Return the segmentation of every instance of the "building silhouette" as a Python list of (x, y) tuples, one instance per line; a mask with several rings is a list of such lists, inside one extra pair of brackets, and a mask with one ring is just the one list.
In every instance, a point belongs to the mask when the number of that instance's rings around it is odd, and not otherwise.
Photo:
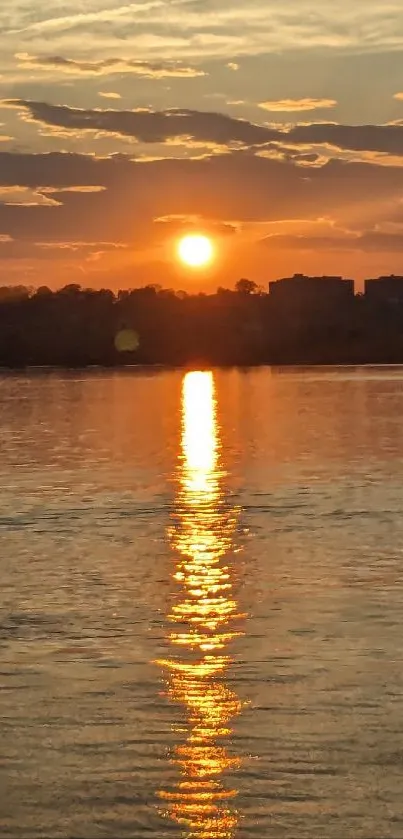
[(354, 305), (354, 281), (337, 276), (317, 276), (311, 277), (300, 274), (294, 274), (294, 276), (269, 283), (269, 302), (273, 317), (286, 324), (292, 332), (297, 333), (312, 334), (313, 331), (334, 328), (349, 319)]
[(389, 275), (365, 280), (364, 287), (366, 300), (370, 303), (383, 305), (386, 304), (393, 305), (403, 304), (403, 276)]
[(269, 291), (272, 301), (278, 304), (297, 306), (310, 306), (314, 308), (342, 305), (354, 298), (354, 280), (344, 279), (339, 276), (316, 276), (312, 277), (297, 273), (288, 278), (283, 278), (269, 284)]

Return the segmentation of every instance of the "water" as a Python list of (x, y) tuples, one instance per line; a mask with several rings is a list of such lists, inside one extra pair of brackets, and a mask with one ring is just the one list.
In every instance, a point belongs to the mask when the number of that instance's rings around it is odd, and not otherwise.
[(6, 837), (99, 837), (227, 839), (377, 839), (403, 836), (403, 695), (402, 640), (403, 618), (403, 370), (396, 367), (250, 371), (33, 373), (0, 377), (0, 729), (0, 824)]

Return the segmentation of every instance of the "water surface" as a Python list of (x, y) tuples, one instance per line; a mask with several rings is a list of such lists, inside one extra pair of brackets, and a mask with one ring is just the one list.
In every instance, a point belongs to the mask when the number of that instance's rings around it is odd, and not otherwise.
[(6, 837), (89, 837), (216, 839), (375, 839), (403, 836), (403, 655), (403, 369), (387, 367), (168, 372), (144, 371), (4, 374), (0, 379), (0, 774), (0, 824)]

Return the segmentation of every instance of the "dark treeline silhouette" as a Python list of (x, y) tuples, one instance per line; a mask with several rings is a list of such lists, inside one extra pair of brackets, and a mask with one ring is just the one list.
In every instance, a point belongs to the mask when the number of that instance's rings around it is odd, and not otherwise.
[[(306, 310), (293, 306), (279, 309), (274, 300), (249, 280), (240, 280), (233, 291), (220, 288), (213, 294), (190, 294), (163, 289), (154, 285), (116, 292), (88, 289), (72, 284), (54, 292), (44, 286), (34, 290), (21, 286), (0, 288), (0, 366), (13, 368), (42, 365), (73, 367), (93, 365), (148, 364), (183, 365), (327, 364), (340, 363), (403, 363), (403, 305), (374, 305), (363, 295), (353, 296), (340, 307), (313, 306)], [(118, 342), (121, 334), (135, 337), (132, 347), (124, 341)]]

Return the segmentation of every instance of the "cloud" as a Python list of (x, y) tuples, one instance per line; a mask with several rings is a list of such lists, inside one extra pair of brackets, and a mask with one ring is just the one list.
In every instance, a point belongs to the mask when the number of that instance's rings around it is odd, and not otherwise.
[(403, 252), (403, 234), (394, 234), (371, 230), (360, 234), (349, 233), (343, 236), (313, 236), (276, 234), (266, 237), (263, 241), (266, 245), (275, 249), (321, 252), (326, 251), (334, 252), (343, 251), (359, 251), (372, 253), (383, 252)]
[(60, 193), (64, 192), (77, 193), (90, 193), (103, 192), (106, 188), (105, 186), (87, 185), (72, 185), (74, 186), (56, 187), (41, 187), (41, 193), (43, 194)]
[(233, 71), (237, 71), (241, 68), (240, 67), (239, 63), (233, 62), (228, 62), (226, 65), (227, 68)]
[[(259, 279), (279, 270), (332, 271), (333, 253), (339, 253), (339, 266), (360, 265), (362, 272), (378, 252), (379, 271), (393, 270), (397, 253), (401, 253), (401, 230), (376, 230), (376, 225), (398, 219), (402, 213), (403, 169), (335, 160), (317, 168), (306, 169), (289, 160), (282, 161), (259, 157), (246, 150), (197, 160), (171, 158), (141, 163), (121, 155), (102, 157), (66, 153), (22, 154), (0, 152), (0, 186), (30, 190), (53, 201), (52, 205), (0, 203), (0, 236), (15, 240), (2, 255), (11, 278), (19, 263), (32, 269), (34, 281), (62, 284), (76, 275), (65, 267), (85, 266), (90, 284), (168, 282), (172, 265), (172, 238), (185, 229), (202, 229), (222, 239), (214, 284), (226, 283), (248, 270)], [(267, 248), (276, 253), (276, 259), (267, 261)], [(266, 231), (265, 248), (261, 243)], [(52, 270), (52, 254), (56, 265)]]
[(234, 64), (240, 56), (292, 49), (302, 51), (334, 48), (346, 52), (390, 50), (401, 48), (403, 41), (403, 10), (400, 0), (388, 0), (386, 8), (380, 2), (351, 4), (351, 0), (338, 0), (337, 4), (327, 1), (313, 6), (312, 0), (288, 0), (284, 5), (275, 0), (218, 0), (151, 0), (147, 2), (121, 2), (107, 3), (95, 0), (71, 0), (66, 11), (58, 0), (50, 0), (45, 4), (39, 4), (33, 0), (2, 0), (0, 8), (0, 29), (8, 42), (12, 39), (20, 50), (22, 45), (36, 43), (43, 49), (43, 37), (50, 36), (55, 49), (62, 45), (77, 49), (77, 43), (91, 44), (100, 56), (124, 43), (139, 58), (148, 60), (150, 54), (170, 57), (176, 47), (184, 55), (220, 56)]
[(81, 61), (56, 55), (50, 56), (31, 55), (27, 53), (15, 53), (20, 68), (32, 70), (39, 69), (52, 72), (59, 71), (77, 76), (102, 76), (126, 73), (137, 75), (146, 78), (160, 79), (171, 78), (192, 78), (207, 75), (201, 68), (184, 65), (176, 61), (172, 61), (161, 63), (120, 58), (110, 58), (91, 61)]
[(296, 126), (288, 132), (288, 140), (297, 144), (327, 144), (341, 149), (359, 151), (376, 151), (398, 155), (403, 155), (403, 126), (391, 125), (356, 125), (350, 126), (331, 123), (319, 123), (315, 124)]
[(160, 229), (164, 237), (168, 234), (178, 235), (187, 231), (191, 232), (195, 231), (207, 235), (223, 237), (235, 235), (238, 231), (238, 225), (233, 223), (213, 220), (207, 221), (199, 215), (184, 215), (178, 214), (168, 215), (153, 219), (157, 229)]
[(120, 94), (116, 92), (105, 92), (101, 91), (98, 93), (98, 97), (99, 96), (106, 99), (118, 100), (122, 98)]
[(176, 109), (161, 111), (142, 109), (127, 111), (92, 109), (87, 110), (39, 102), (20, 100), (5, 100), (3, 106), (19, 109), (29, 114), (30, 119), (45, 124), (72, 130), (89, 130), (99, 132), (107, 132), (132, 137), (142, 143), (162, 143), (172, 138), (181, 137), (188, 137), (195, 140), (223, 144), (241, 144), (248, 145), (266, 142), (272, 138), (276, 139), (279, 132), (273, 132), (263, 126), (256, 125), (245, 120), (235, 119), (223, 114), (197, 111), (185, 109)]
[(335, 107), (337, 105), (337, 101), (332, 99), (325, 99), (303, 98), (301, 99), (269, 100), (258, 103), (258, 107), (267, 111), (286, 112), (291, 112), (310, 111), (318, 109), (326, 109)]
[[(0, 200), (2, 186), (35, 191), (38, 200), (30, 205), (28, 191), (24, 198), (25, 205), (0, 202), (0, 235), (12, 238), (15, 244), (3, 253), (11, 277), (17, 260), (34, 267), (36, 281), (63, 284), (65, 265), (86, 266), (90, 283), (113, 283), (168, 282), (169, 271), (163, 267), (172, 263), (172, 238), (187, 229), (203, 230), (220, 238), (220, 260), (217, 265), (216, 284), (230, 282), (239, 271), (266, 276), (275, 264), (284, 266), (282, 270), (331, 270), (332, 254), (337, 252), (349, 260), (362, 253), (387, 255), (381, 271), (394, 269), (393, 254), (400, 253), (398, 239), (375, 237), (372, 251), (368, 242), (357, 238), (383, 220), (393, 220), (402, 212), (403, 169), (336, 161), (308, 170), (288, 160), (282, 161), (263, 158), (244, 151), (197, 160), (185, 159), (162, 159), (142, 164), (119, 154), (109, 158), (65, 153), (31, 154), (0, 153)], [(267, 267), (267, 246), (280, 256)], [(273, 234), (262, 247), (261, 241), (266, 231)], [(52, 200), (52, 206), (40, 204), (41, 197)], [(106, 271), (104, 276), (95, 278), (96, 271)], [(293, 225), (286, 225), (286, 219), (294, 219)], [(56, 264), (52, 270), (52, 253)], [(45, 260), (41, 276), (40, 265)]]
[(97, 254), (105, 254), (124, 248), (122, 244), (110, 242), (62, 242), (32, 242), (25, 240), (20, 240), (7, 236), (0, 236), (0, 260), (41, 260), (54, 261), (69, 260), (80, 261), (92, 260)]
[(52, 152), (41, 154), (0, 152), (0, 187), (12, 187), (51, 188), (52, 192), (59, 192), (64, 190), (86, 192), (91, 188), (91, 193), (106, 188), (116, 180), (132, 173), (133, 165), (127, 158), (116, 155), (106, 158), (100, 158), (90, 155), (62, 152)]
[(114, 250), (126, 248), (126, 244), (111, 242), (100, 242), (62, 241), (60, 242), (39, 242), (35, 243), (36, 247), (47, 251), (52, 250), (86, 251), (96, 250), (97, 251), (101, 250), (105, 252), (109, 250)]
[(403, 124), (367, 125), (345, 125), (323, 122), (298, 124), (281, 129), (254, 123), (217, 112), (208, 112), (186, 109), (175, 109), (156, 111), (149, 109), (125, 110), (81, 109), (41, 102), (17, 99), (13, 100), (2, 100), (1, 107), (20, 110), (30, 120), (49, 126), (53, 126), (69, 132), (88, 131), (132, 138), (145, 144), (162, 143), (181, 137), (193, 141), (232, 147), (241, 146), (259, 146), (263, 151), (265, 146), (276, 143), (301, 152), (314, 153), (314, 146), (328, 146), (330, 152), (338, 150), (345, 151), (378, 152), (398, 156), (403, 156)]
[(14, 185), (8, 185), (6, 186), (0, 186), (0, 204), (4, 205), (35, 206), (58, 206), (59, 202), (52, 197), (49, 197), (50, 189), (41, 191), (26, 186)]
[[(55, 202), (54, 206), (0, 206), (0, 232), (15, 237), (42, 241), (45, 229), (48, 240), (131, 242), (140, 248), (155, 237), (156, 229), (154, 219), (168, 216), (197, 217), (206, 225), (235, 219), (247, 224), (291, 218), (306, 219), (329, 215), (367, 226), (369, 221), (373, 224), (384, 214), (391, 217), (401, 205), (403, 185), (403, 168), (383, 167), (372, 164), (350, 163), (334, 160), (320, 167), (307, 169), (291, 162), (269, 159), (242, 152), (208, 157), (198, 160), (172, 158), (140, 163), (121, 156), (105, 158), (65, 153), (25, 155), (2, 152), (0, 156), (0, 186), (17, 186), (34, 190)], [(104, 187), (103, 191), (83, 191), (83, 187)]]
[(292, 160), (300, 165), (311, 166), (323, 166), (327, 162), (326, 158), (315, 153), (300, 153), (292, 156)]

